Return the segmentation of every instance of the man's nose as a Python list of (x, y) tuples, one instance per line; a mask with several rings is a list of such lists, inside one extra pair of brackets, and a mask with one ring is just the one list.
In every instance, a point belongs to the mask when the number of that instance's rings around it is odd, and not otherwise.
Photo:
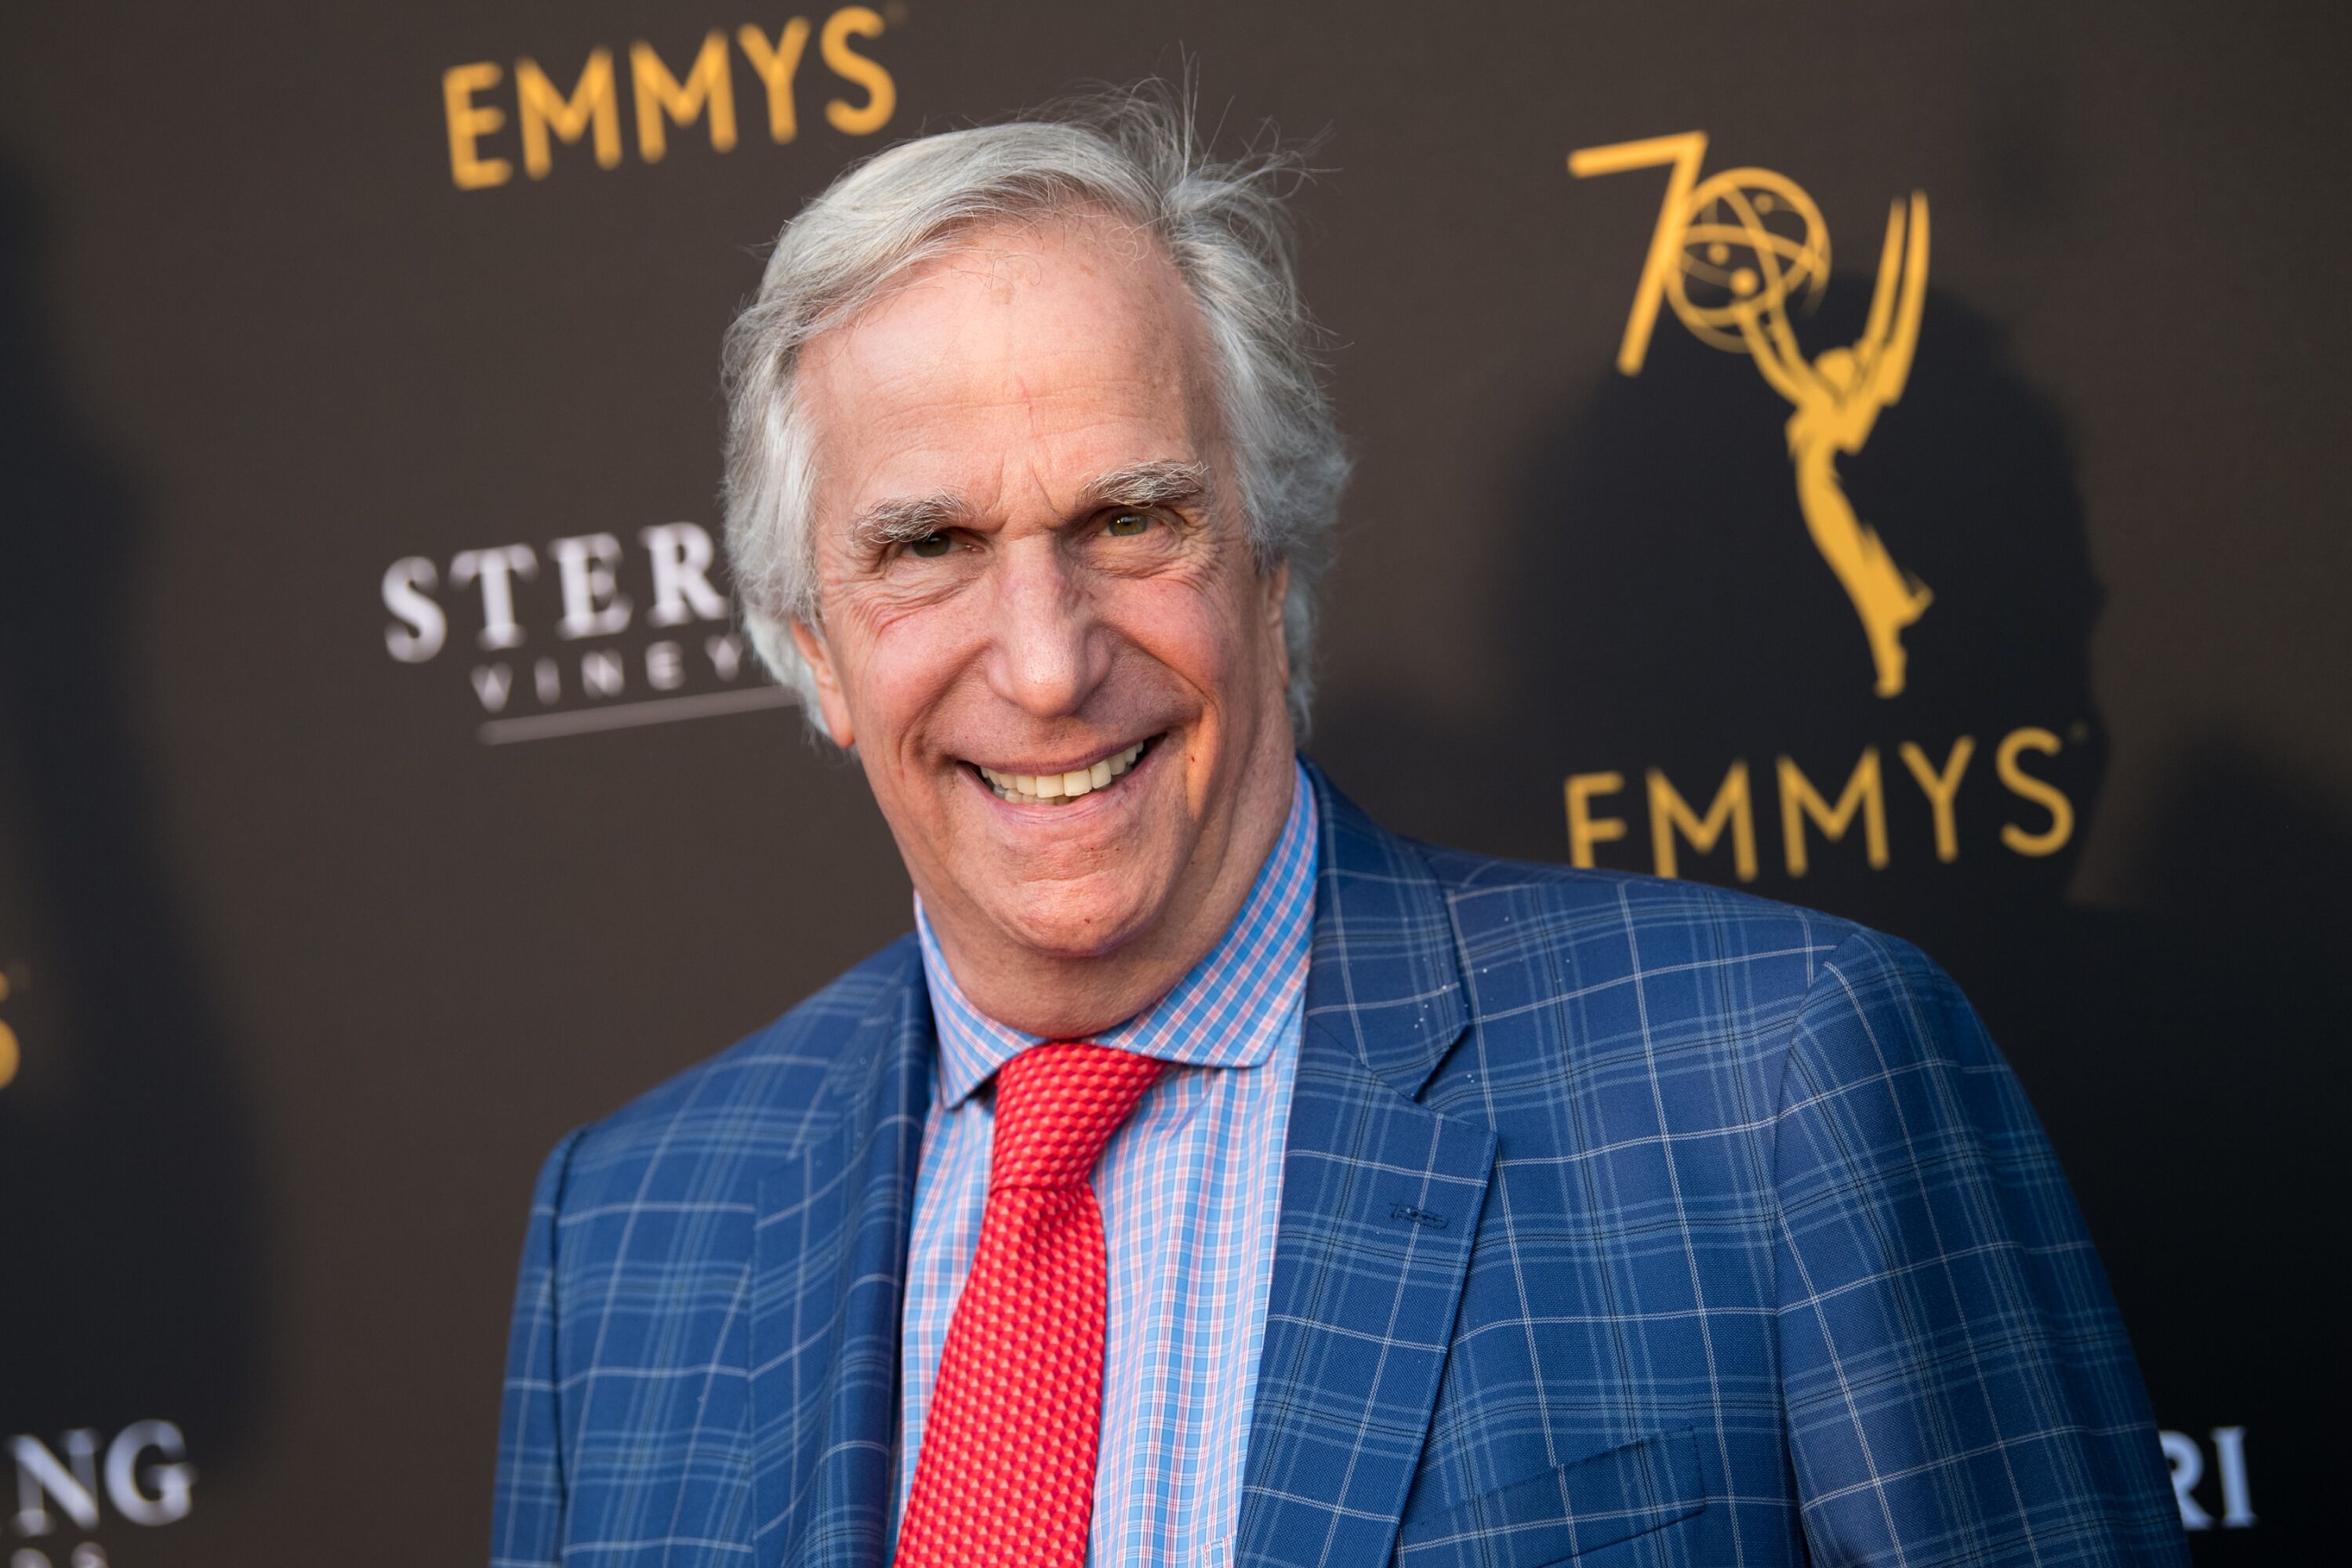
[(1103, 677), (1108, 655), (1098, 636), (1096, 612), (1083, 582), (1052, 538), (1030, 538), (1009, 545), (995, 563), (990, 678), (995, 694), (1037, 718), (1061, 718), (1077, 711)]

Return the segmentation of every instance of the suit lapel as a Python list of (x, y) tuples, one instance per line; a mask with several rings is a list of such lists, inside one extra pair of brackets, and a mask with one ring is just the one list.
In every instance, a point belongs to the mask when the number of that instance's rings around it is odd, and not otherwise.
[(837, 1119), (820, 1119), (798, 1151), (761, 1182), (757, 1198), (751, 1322), (756, 1562), (764, 1568), (880, 1568), (896, 1416), (904, 1275), (933, 1051), (932, 1022), (913, 942), (908, 942), (905, 984), (887, 989), (841, 1047), (824, 1097), (840, 1107)]
[(1486, 1129), (1431, 1113), (1412, 1101), (1468, 1024), (1452, 922), (1436, 881), (1414, 848), (1373, 825), (1312, 771), (1322, 824), (1315, 933), (1299, 1063), (1286, 1149), (1280, 1216), (1238, 1532), (1236, 1564), (1348, 1564), (1387, 1561), (1426, 1436), (1496, 1146)]

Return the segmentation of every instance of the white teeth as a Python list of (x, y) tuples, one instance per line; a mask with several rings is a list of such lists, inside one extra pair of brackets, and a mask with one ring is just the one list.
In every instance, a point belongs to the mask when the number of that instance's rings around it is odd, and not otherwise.
[(1067, 801), (1103, 788), (1134, 766), (1148, 742), (1139, 742), (1087, 768), (1058, 773), (1037, 775), (1004, 773), (984, 767), (978, 769), (1000, 797), (1008, 801), (1033, 804), (1043, 801)]

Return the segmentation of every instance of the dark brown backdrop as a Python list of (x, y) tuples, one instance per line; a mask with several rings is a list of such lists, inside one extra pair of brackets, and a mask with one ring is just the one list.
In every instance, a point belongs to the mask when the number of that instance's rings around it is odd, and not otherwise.
[[(0, 36), (0, 1426), (20, 1467), (81, 1475), (99, 1522), (85, 1528), (55, 1486), (0, 1526), (16, 1568), (89, 1563), (461, 1562), (482, 1552), (507, 1295), (531, 1170), (555, 1137), (766, 1019), (906, 925), (906, 883), (855, 771), (808, 748), (683, 587), (666, 626), (645, 529), (717, 522), (716, 341), (777, 224), (853, 157), (892, 140), (1192, 60), (1224, 137), (1326, 132), (1306, 261), (1360, 467), (1329, 598), (1317, 754), (1377, 815), (1412, 833), (1542, 859), (1570, 858), (1563, 783), (1583, 776), (1601, 864), (1653, 868), (1648, 770), (1703, 809), (1736, 762), (1750, 778), (1759, 890), (1863, 918), (1922, 942), (1968, 985), (2036, 1098), (2092, 1219), (2196, 1509), (2200, 1561), (2307, 1561), (2328, 1540), (2341, 1336), (2317, 1273), (2333, 1253), (2352, 811), (2346, 585), (2343, 24), (2310, 6), (1096, 5), (896, 0), (867, 16), (813, 9), (785, 144), (736, 28), (784, 29), (792, 8), (501, 0), (493, 5), (17, 7)], [(1663, 171), (1570, 179), (1571, 149), (1696, 129), (1709, 134), (1706, 171), (1758, 164), (1810, 191), (1835, 243), (1828, 289), (1794, 324), (1813, 354), (1862, 332), (1888, 202), (1924, 190), (1934, 211), (1930, 283), (1910, 387), (1843, 469), (1848, 495), (1937, 599), (1911, 634), (1907, 689), (1877, 699), (1857, 619), (1806, 536), (1773, 391), (1664, 315), (1639, 377), (1612, 367), (1664, 188)], [(739, 142), (714, 152), (707, 110), (646, 161), (632, 94), (633, 42), (680, 77), (714, 28), (727, 55)], [(1788, 874), (1780, 758), (1830, 797), (1874, 748), (1887, 818), (1883, 867), (1855, 827)], [(588, 134), (525, 168), (519, 60), (568, 93), (598, 47), (615, 62), (614, 168)], [(567, 638), (561, 540), (610, 535), (628, 626)], [(458, 187), (444, 75), (482, 62), (498, 76), (464, 100), (504, 114), (474, 152), (512, 165), (503, 184)], [(127, 1500), (104, 1484), (107, 1453), (176, 1429), (195, 1470), (191, 1510), (164, 1521), (167, 1448), (142, 1447)], [(538, 574), (513, 584), (515, 646), (488, 648), (479, 552), (520, 544)], [(1940, 766), (1967, 736), (1948, 861), (1901, 746)], [(2021, 854), (2001, 834), (2056, 838), (2048, 801), (2002, 779), (1995, 753), (2021, 730), (2056, 746), (2011, 755), (2074, 818), (2053, 853)], [(1683, 874), (1737, 880), (1731, 840), (1678, 848)], [(408, 598), (427, 570), (446, 626), (437, 652)], [(597, 544), (564, 546), (595, 610)]]

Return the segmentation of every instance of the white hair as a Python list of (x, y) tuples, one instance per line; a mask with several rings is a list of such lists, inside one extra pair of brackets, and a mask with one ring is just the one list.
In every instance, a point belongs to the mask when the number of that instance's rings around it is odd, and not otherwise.
[(1197, 139), (1188, 102), (1153, 81), (1004, 123), (927, 136), (885, 151), (848, 169), (781, 230), (757, 294), (730, 327), (723, 361), (729, 408), (725, 492), (727, 545), (746, 628), (759, 657), (817, 725), (814, 677), (789, 635), (792, 621), (819, 626), (813, 530), (814, 437), (795, 393), (800, 354), (814, 337), (850, 318), (915, 266), (954, 249), (975, 226), (1095, 214), (1131, 226), (1163, 248), (1195, 300), (1207, 331), (1223, 434), (1230, 448), (1240, 513), (1261, 573), (1287, 562), (1290, 580), (1284, 612), (1292, 717), (1303, 735), (1310, 700), (1314, 586), (1328, 562), (1330, 536), (1349, 464), (1317, 372), (1319, 335), (1297, 287), (1291, 218), (1280, 186), (1303, 173), (1296, 154), (1268, 149), (1215, 162)]

